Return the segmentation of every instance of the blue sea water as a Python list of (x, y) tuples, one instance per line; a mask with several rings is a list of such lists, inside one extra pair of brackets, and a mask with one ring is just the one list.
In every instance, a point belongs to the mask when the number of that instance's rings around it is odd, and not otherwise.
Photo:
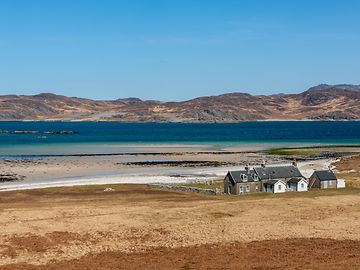
[[(0, 134), (0, 155), (72, 154), (83, 153), (113, 153), (120, 150), (115, 146), (127, 145), (158, 144), (197, 144), (218, 146), (251, 145), (327, 145), (331, 144), (342, 145), (360, 145), (360, 121), (354, 121), (339, 122), (333, 121), (328, 122), (308, 121), (290, 121), (288, 122), (249, 122), (225, 124), (171, 123), (129, 123), (107, 122), (0, 122), (0, 130), (14, 131), (19, 130), (33, 130), (39, 132), (35, 134)], [(46, 131), (74, 131), (78, 134), (59, 135), (55, 134), (42, 134)]]

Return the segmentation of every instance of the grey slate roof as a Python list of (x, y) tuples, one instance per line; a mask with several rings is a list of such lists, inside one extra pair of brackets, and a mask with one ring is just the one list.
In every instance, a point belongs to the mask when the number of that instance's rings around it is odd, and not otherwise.
[(285, 183), (283, 181), (278, 179), (279, 180), (269, 180), (265, 182), (268, 184), (274, 185), (278, 182), (282, 182)]
[(314, 175), (315, 173), (316, 175), (320, 180), (320, 181), (333, 180), (337, 180), (337, 178), (335, 174), (334, 175), (333, 171), (329, 170), (317, 170), (319, 171), (314, 171)]
[(292, 183), (297, 183), (301, 181), (303, 179), (301, 178), (292, 178), (287, 182)]
[(270, 179), (279, 179), (300, 178), (305, 178), (301, 173), (297, 167), (293, 165), (289, 165), (291, 166), (285, 166), (255, 167), (254, 169), (258, 175), (261, 180)]
[(230, 174), (231, 177), (230, 177), (232, 181), (234, 181), (236, 183), (240, 183), (245, 182), (242, 178), (241, 180), (241, 175), (245, 175), (247, 176), (247, 180), (246, 182), (253, 182), (258, 181), (254, 179), (253, 176), (255, 173), (255, 171), (253, 170), (248, 170), (250, 171), (244, 170), (240, 170), (238, 171), (229, 171), (228, 174)]

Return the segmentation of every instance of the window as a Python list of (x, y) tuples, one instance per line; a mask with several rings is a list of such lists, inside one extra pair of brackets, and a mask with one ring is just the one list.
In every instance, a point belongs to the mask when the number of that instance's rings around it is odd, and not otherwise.
[(250, 187), (248, 186), (246, 186), (246, 192), (250, 192)]
[(256, 185), (255, 188), (256, 191), (258, 191), (258, 185)]
[(301, 187), (303, 190), (304, 186), (304, 183), (301, 183)]
[(282, 190), (281, 184), (278, 185), (278, 190)]
[(259, 179), (258, 180), (258, 175), (257, 174), (253, 174), (253, 177), (254, 181), (258, 181)]
[(330, 179), (328, 182), (328, 186), (331, 187), (332, 187), (332, 181)]
[(240, 186), (239, 189), (240, 193), (243, 193), (243, 186)]
[(247, 182), (248, 178), (247, 179), (247, 175), (243, 174), (241, 174), (241, 180), (243, 180), (243, 182)]

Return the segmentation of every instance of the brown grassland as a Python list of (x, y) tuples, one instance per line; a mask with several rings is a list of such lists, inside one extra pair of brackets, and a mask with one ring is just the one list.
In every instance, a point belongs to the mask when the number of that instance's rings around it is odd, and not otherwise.
[(349, 186), (354, 187), (360, 188), (360, 155), (354, 155), (356, 156), (351, 156), (342, 158), (341, 161), (335, 163), (336, 168), (339, 172), (337, 174), (339, 178), (343, 178), (346, 179)]
[[(143, 185), (105, 185), (35, 190), (0, 193), (0, 269), (360, 269), (360, 189), (352, 188), (328, 191), (312, 191), (304, 193), (290, 193), (278, 195), (263, 194), (238, 197), (225, 195), (211, 196), (151, 189)], [(353, 173), (352, 186), (356, 186), (360, 179), (357, 173), (360, 157), (345, 158), (336, 165), (340, 173)], [(104, 192), (105, 187), (112, 187), (114, 192)]]

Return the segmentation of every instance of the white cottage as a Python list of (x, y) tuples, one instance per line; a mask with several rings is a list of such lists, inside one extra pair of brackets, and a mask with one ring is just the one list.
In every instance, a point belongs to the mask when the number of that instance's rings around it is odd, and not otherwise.
[(287, 183), (288, 191), (300, 192), (307, 191), (308, 189), (308, 183), (305, 179), (301, 178), (291, 178)]
[(286, 192), (286, 182), (285, 182), (281, 180), (269, 180), (264, 183), (264, 188), (266, 192), (277, 193), (282, 193)]

